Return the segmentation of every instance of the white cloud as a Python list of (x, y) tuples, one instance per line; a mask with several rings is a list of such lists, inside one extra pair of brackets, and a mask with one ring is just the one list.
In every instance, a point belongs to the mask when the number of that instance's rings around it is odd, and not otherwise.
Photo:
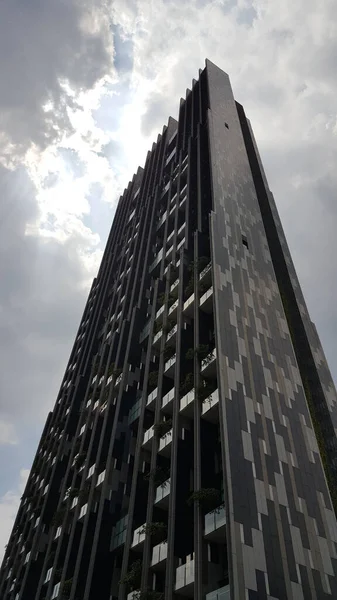
[(7, 544), (9, 536), (13, 526), (16, 515), (20, 502), (20, 498), (24, 490), (29, 474), (29, 469), (21, 469), (18, 482), (15, 489), (7, 491), (0, 499), (0, 521), (1, 525), (0, 530), (0, 563), (1, 563), (5, 550), (5, 545)]

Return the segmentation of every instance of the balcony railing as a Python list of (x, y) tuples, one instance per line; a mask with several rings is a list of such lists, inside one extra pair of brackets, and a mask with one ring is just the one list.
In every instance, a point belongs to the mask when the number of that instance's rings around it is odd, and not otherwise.
[(166, 342), (168, 342), (174, 338), (174, 337), (177, 332), (177, 325), (175, 325), (168, 333), (167, 335)]
[(201, 272), (199, 275), (199, 280), (201, 280), (205, 278), (205, 277), (208, 273), (211, 274), (211, 262), (209, 262), (206, 266)]
[(158, 310), (156, 314), (156, 320), (161, 316), (162, 316), (164, 312), (164, 307), (165, 309), (164, 305), (162, 306), (158, 309)]
[(157, 567), (161, 566), (161, 567), (165, 568), (165, 562), (167, 558), (167, 541), (165, 541), (153, 547), (152, 552), (152, 556), (151, 565), (152, 567), (157, 566)]
[(168, 456), (170, 455), (172, 442), (172, 428), (171, 430), (167, 432), (164, 436), (160, 437), (159, 444), (158, 452), (163, 455)]
[(193, 416), (193, 404), (195, 396), (195, 391), (193, 387), (187, 394), (185, 394), (180, 400), (180, 412), (185, 415), (188, 416)]
[(142, 544), (143, 544), (145, 540), (146, 534), (144, 530), (144, 529), (146, 525), (145, 523), (142, 525), (134, 530), (132, 543), (131, 546), (133, 548), (138, 547)]
[(189, 315), (187, 316), (193, 317), (194, 311), (194, 304), (195, 296), (193, 292), (189, 297), (184, 303), (183, 310), (184, 314)]
[(164, 373), (165, 375), (170, 377), (174, 377), (174, 373), (176, 360), (176, 354), (174, 354), (171, 358), (166, 361), (164, 365)]
[(209, 539), (215, 541), (221, 541), (225, 539), (226, 525), (226, 518), (225, 505), (223, 504), (212, 511), (206, 514), (204, 520), (204, 535)]
[(155, 388), (148, 396), (146, 405), (149, 409), (153, 410), (154, 408), (155, 401), (157, 397), (158, 393), (158, 388)]
[(202, 417), (206, 420), (212, 422), (216, 422), (218, 419), (219, 392), (216, 388), (207, 398), (203, 400), (202, 405)]
[(176, 573), (175, 590), (180, 593), (188, 597), (193, 597), (194, 591), (194, 567), (195, 569), (194, 560), (194, 555), (191, 555), (186, 558), (186, 563), (176, 568)]
[(206, 312), (210, 314), (213, 312), (213, 288), (212, 286), (201, 296), (200, 301), (200, 309), (204, 312)]
[(143, 448), (149, 448), (151, 445), (154, 434), (154, 427), (152, 426), (147, 430), (145, 431), (144, 436), (143, 442), (142, 444)]
[(179, 301), (177, 299), (171, 306), (169, 309), (168, 316), (171, 318), (176, 316), (177, 312), (178, 305)]
[(206, 600), (230, 600), (230, 589), (229, 585), (223, 587), (211, 592), (206, 595)]
[(201, 372), (203, 376), (208, 377), (212, 377), (216, 376), (216, 360), (217, 356), (216, 349), (215, 347), (206, 357), (201, 363)]
[(149, 269), (150, 274), (156, 267), (160, 262), (162, 260), (163, 254), (163, 248), (161, 248), (157, 255), (152, 263), (149, 268)]
[(162, 401), (161, 407), (162, 409), (166, 409), (168, 412), (172, 412), (172, 405), (175, 393), (175, 388), (172, 388), (168, 393), (163, 396)]
[(156, 488), (155, 503), (157, 505), (161, 507), (167, 507), (168, 505), (169, 498), (170, 492), (170, 478), (164, 482)]

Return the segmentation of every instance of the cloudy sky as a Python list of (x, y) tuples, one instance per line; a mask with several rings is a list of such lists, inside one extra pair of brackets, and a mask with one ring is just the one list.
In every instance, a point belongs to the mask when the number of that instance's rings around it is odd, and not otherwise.
[(146, 152), (170, 114), (177, 117), (179, 100), (207, 57), (230, 74), (236, 98), (244, 105), (252, 124), (313, 320), (317, 326), (336, 382), (337, 376), (337, 201), (337, 130), (336, 99), (337, 25), (335, 0), (129, 0), (2, 0), (0, 8), (0, 302), (0, 558), (6, 543), (47, 413), (52, 408), (91, 283), (97, 270), (117, 199), (139, 164), (144, 164)]

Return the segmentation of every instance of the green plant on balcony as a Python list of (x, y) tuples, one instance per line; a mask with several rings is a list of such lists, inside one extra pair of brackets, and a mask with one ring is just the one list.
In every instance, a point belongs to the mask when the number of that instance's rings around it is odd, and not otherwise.
[(218, 489), (212, 488), (202, 488), (194, 492), (188, 497), (187, 504), (190, 506), (195, 503), (199, 504), (204, 510), (211, 510), (215, 508), (219, 504), (220, 498), (220, 493)]
[(171, 319), (168, 319), (165, 325), (163, 325), (162, 329), (163, 333), (164, 333), (168, 334), (171, 331), (175, 324), (175, 321)]
[(77, 467), (75, 468), (79, 468), (84, 464), (86, 457), (86, 453), (79, 453), (74, 460), (74, 465)]
[(140, 584), (141, 575), (143, 562), (140, 558), (134, 562), (132, 564), (130, 568), (123, 578), (119, 581), (119, 585), (125, 585), (132, 591), (138, 588)]
[(185, 293), (185, 297), (188, 298), (191, 296), (194, 291), (194, 277), (192, 276), (189, 280), (186, 286), (184, 291)]
[(63, 522), (65, 515), (66, 517), (67, 512), (66, 508), (59, 508), (54, 514), (52, 518), (51, 524), (56, 526), (60, 526)]
[(88, 498), (90, 492), (91, 486), (90, 482), (87, 482), (84, 486), (79, 492), (78, 497), (80, 502), (85, 502)]
[(151, 470), (145, 475), (144, 474), (144, 479), (148, 481), (153, 481), (156, 485), (160, 485), (164, 488), (167, 483), (167, 479), (169, 478), (170, 474), (170, 469), (159, 466), (156, 466), (155, 468)]
[(178, 286), (172, 290), (169, 294), (169, 306), (170, 306), (175, 303), (177, 299), (178, 300), (179, 293)]
[(205, 359), (207, 356), (209, 352), (209, 346), (205, 344), (201, 344), (194, 349), (193, 348), (189, 348), (185, 356), (187, 360), (193, 360), (195, 355), (196, 356), (200, 361)]
[(149, 373), (148, 380), (148, 384), (151, 388), (155, 388), (157, 386), (158, 382), (158, 371), (153, 371)]
[(73, 581), (72, 577), (64, 582), (62, 589), (62, 594), (65, 598), (69, 598), (71, 593), (71, 589)]
[(199, 296), (201, 296), (208, 290), (210, 286), (206, 283), (202, 281), (199, 281), (198, 284), (198, 288)]
[(215, 356), (215, 348), (212, 349), (214, 350), (209, 351), (207, 355), (202, 359), (203, 363), (203, 367), (204, 367), (211, 363)]
[(74, 498), (79, 496), (80, 491), (78, 488), (74, 488), (67, 491), (65, 499), (68, 500), (73, 500)]
[(167, 527), (165, 523), (161, 522), (153, 522), (151, 523), (146, 523), (139, 532), (139, 534), (143, 534), (151, 536), (154, 536), (159, 534), (166, 535), (167, 531)]
[(170, 346), (164, 347), (163, 354), (165, 361), (169, 360), (173, 355), (174, 357), (175, 352), (176, 352), (174, 347)]
[(211, 396), (214, 391), (214, 385), (210, 384), (207, 380), (201, 378), (201, 382), (197, 389), (199, 399), (204, 402), (207, 398), (211, 402), (212, 398)]
[(207, 266), (210, 261), (210, 260), (207, 256), (202, 256), (197, 259), (191, 262), (188, 267), (189, 271), (194, 272), (192, 271), (197, 270), (199, 274), (206, 266)]
[(117, 378), (120, 375), (122, 371), (122, 369), (118, 368), (116, 368), (115, 363), (111, 363), (108, 370), (108, 377), (112, 376)]
[(179, 391), (180, 395), (184, 395), (189, 391), (191, 390), (194, 384), (194, 378), (193, 373), (187, 373), (184, 379), (181, 383), (179, 389)]
[(154, 435), (158, 437), (162, 437), (168, 433), (172, 427), (172, 419), (167, 419), (169, 420), (164, 420), (158, 423), (154, 424), (153, 428), (154, 432)]
[(165, 293), (161, 293), (158, 297), (157, 300), (159, 305), (162, 306), (165, 302), (166, 295)]
[(164, 600), (164, 593), (162, 592), (158, 592), (154, 590), (146, 590), (144, 591), (140, 591), (134, 595), (134, 600)]

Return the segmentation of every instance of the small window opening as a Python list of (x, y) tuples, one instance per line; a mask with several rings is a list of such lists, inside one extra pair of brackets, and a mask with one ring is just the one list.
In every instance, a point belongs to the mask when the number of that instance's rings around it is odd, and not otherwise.
[(248, 249), (249, 249), (248, 242), (246, 236), (242, 235), (242, 242), (244, 246)]

